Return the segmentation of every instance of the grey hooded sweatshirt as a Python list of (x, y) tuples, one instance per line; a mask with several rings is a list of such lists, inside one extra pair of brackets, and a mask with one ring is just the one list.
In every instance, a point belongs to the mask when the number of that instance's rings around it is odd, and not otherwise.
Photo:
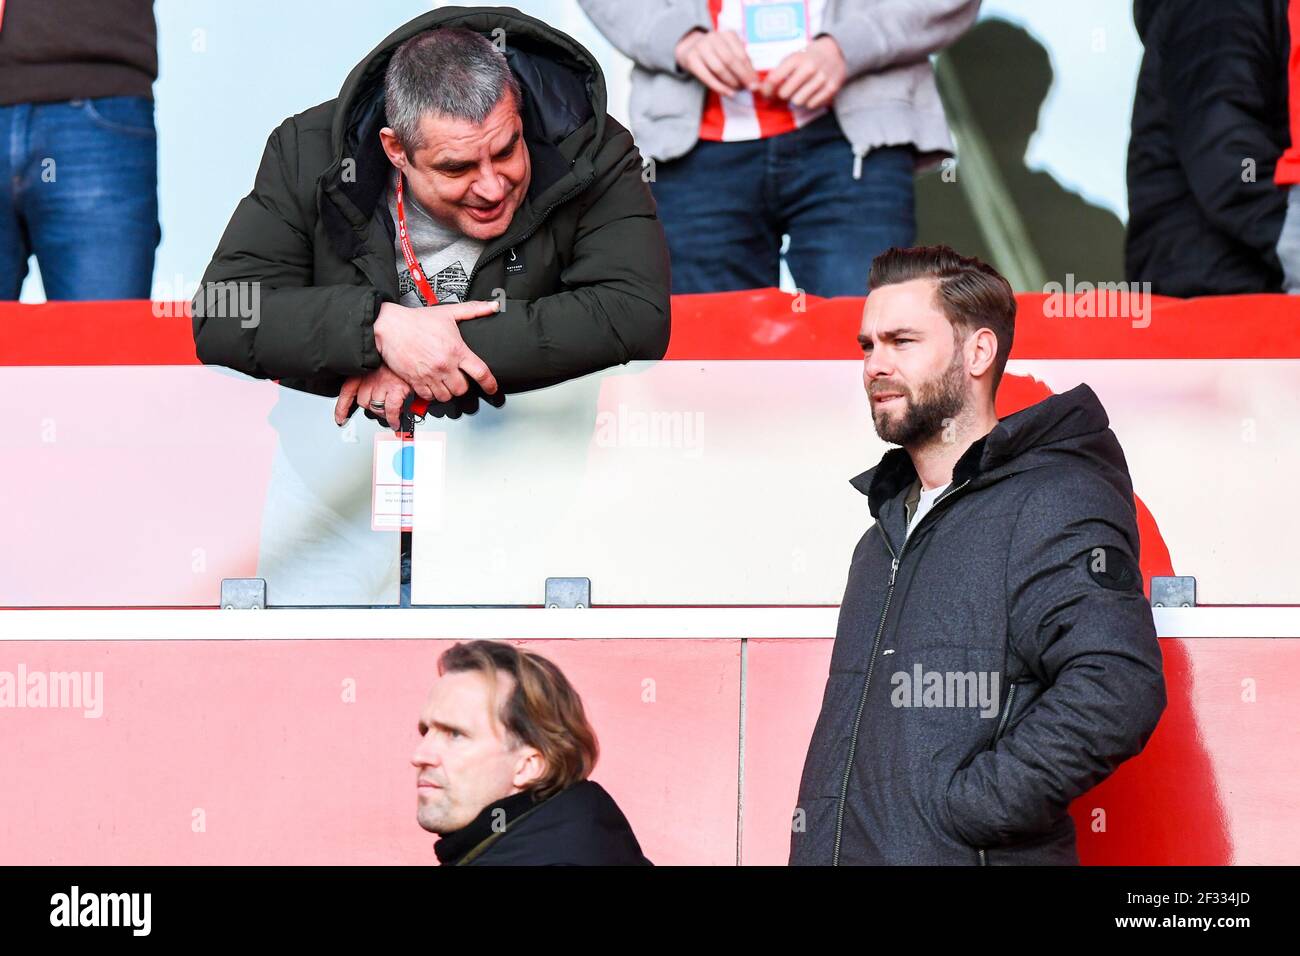
[[(844, 55), (847, 77), (832, 106), (851, 148), (857, 176), (863, 156), (876, 147), (913, 143), (918, 153), (918, 172), (935, 165), (954, 150), (929, 57), (957, 40), (977, 18), (980, 0), (828, 0), (821, 32), (834, 38)], [(634, 62), (630, 108), (632, 132), (642, 153), (662, 162), (684, 156), (698, 140), (706, 89), (695, 77), (681, 70), (675, 59), (675, 46), (691, 29), (712, 30), (708, 0), (654, 0), (645, 3), (626, 0), (580, 0), (581, 6), (608, 40)]]

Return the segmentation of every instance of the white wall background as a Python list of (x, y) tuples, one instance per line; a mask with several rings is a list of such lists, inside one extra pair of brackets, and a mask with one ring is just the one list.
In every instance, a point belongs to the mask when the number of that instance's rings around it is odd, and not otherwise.
[[(287, 116), (333, 97), (351, 68), (399, 24), (439, 4), (409, 0), (156, 0), (161, 74), (155, 88), (159, 135), (162, 238), (155, 267), (153, 295), (157, 299), (189, 299), (238, 200), (248, 192), (268, 134)], [(1091, 0), (1086, 6), (1027, 0), (985, 0), (981, 16), (998, 16), (1024, 26), (1050, 50), (1055, 76), (1029, 156), (1030, 165), (1051, 171), (1063, 184), (1126, 219), (1124, 164), (1134, 84), (1141, 52), (1127, 0)], [(517, 0), (514, 6), (567, 32), (589, 48), (605, 68), (613, 114), (625, 122), (630, 64), (596, 32), (575, 0)], [(42, 302), (45, 297), (34, 258), (21, 301)]]

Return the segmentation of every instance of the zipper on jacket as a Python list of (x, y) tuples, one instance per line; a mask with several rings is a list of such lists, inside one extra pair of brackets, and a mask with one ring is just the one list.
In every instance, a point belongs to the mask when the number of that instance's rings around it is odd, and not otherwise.
[(1009, 689), (1006, 707), (992, 742), (989, 748), (995, 747), (1005, 728), (1012, 708), (1016, 689), (1016, 682), (1011, 682)]
[(877, 652), (892, 599), (899, 564), (909, 542), (924, 523), (938, 510), (939, 506), (967, 485), (970, 479), (960, 485), (950, 489), (938, 498), (927, 513), (905, 538), (904, 542), (896, 555), (882, 526), (881, 537), (891, 555), (891, 569), (885, 601), (876, 632), (866, 675), (860, 696), (838, 803), (835, 833), (831, 866), (838, 866), (842, 836), (845, 803), (859, 732)]
[(845, 800), (855, 752), (858, 735), (876, 656), (891, 600), (899, 562), (882, 531), (882, 538), (890, 548), (892, 559), (890, 579), (885, 601), (875, 636), (867, 671), (856, 712), (854, 728), (851, 738), (849, 752), (843, 777), (838, 808), (831, 866), (838, 866), (842, 834)]
[[(1017, 683), (1012, 682), (1009, 688), (1007, 700), (1004, 712), (995, 733), (990, 749), (995, 747), (1007, 724), (1013, 705)], [(986, 860), (985, 849), (981, 848), (978, 851), (979, 865), (984, 866), (988, 865)]]
[(547, 206), (537, 218), (531, 227), (509, 244), (499, 248), (485, 258), (481, 258), (472, 269), (466, 285), (466, 295), (475, 278), (481, 267), (497, 258), (512, 248), (516, 248), (527, 240), (540, 229), (554, 209), (573, 198), (587, 188), (595, 179), (594, 170), (592, 176), (582, 180), (571, 190)]

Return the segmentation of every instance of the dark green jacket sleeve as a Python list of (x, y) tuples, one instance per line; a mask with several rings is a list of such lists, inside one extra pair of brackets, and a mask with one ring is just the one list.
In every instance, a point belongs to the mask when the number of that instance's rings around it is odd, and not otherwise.
[(503, 392), (519, 392), (544, 386), (634, 360), (656, 360), (666, 353), (670, 334), (669, 263), (666, 243), (650, 189), (643, 179), (640, 155), (626, 130), (609, 120), (616, 132), (608, 137), (597, 154), (595, 180), (574, 202), (578, 204), (578, 220), (569, 261), (559, 276), (564, 290), (529, 301), (508, 298), (503, 313), (461, 323), (460, 331), (468, 346), (491, 368)]
[(259, 378), (276, 378), (306, 390), (336, 395), (342, 379), (379, 367), (381, 360), (374, 343), (373, 324), (381, 301), (380, 292), (368, 284), (313, 285), (312, 217), (305, 215), (296, 171), (297, 133), (292, 117), (271, 133), (251, 192), (240, 201), (221, 239), (194, 300), (194, 333), (198, 358), (204, 363), (226, 366)]

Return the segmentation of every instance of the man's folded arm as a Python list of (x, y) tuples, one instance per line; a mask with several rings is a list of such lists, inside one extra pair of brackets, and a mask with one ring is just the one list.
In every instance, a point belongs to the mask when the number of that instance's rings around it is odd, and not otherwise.
[(711, 29), (711, 21), (705, 5), (697, 0), (661, 0), (651, 3), (636, 3), (625, 0), (580, 0), (580, 5), (603, 35), (621, 52), (643, 68), (684, 75), (676, 62), (676, 46), (685, 35), (695, 29), (707, 31)]
[(848, 77), (854, 77), (907, 63), (920, 62), (955, 42), (976, 20), (980, 0), (885, 0), (870, 4), (839, 4), (829, 8), (820, 33), (834, 37), (844, 57)]
[[(1048, 686), (1027, 711), (998, 741), (995, 748), (981, 753), (950, 782), (946, 801), (956, 833), (974, 847), (988, 847), (1020, 842), (1050, 831), (1065, 815), (1071, 802), (1111, 774), (1125, 760), (1142, 751), (1167, 703), (1161, 657), (1149, 603), (1143, 594), (1132, 519), (1119, 492), (1090, 475), (1047, 484), (1030, 497), (1017, 521), (1009, 558), (1008, 583), (1013, 641), (1027, 661), (1038, 660), (1035, 677)], [(1117, 587), (1105, 587), (1095, 573)]]
[(344, 378), (362, 374), (381, 365), (372, 330), (382, 294), (371, 285), (313, 285), (313, 256), (308, 224), (294, 196), (297, 185), (292, 167), (296, 155), (295, 128), (291, 118), (270, 135), (251, 193), (240, 201), (221, 239), (194, 299), (193, 325), (197, 356), (205, 363), (229, 367), (255, 377), (333, 383), (333, 395)]
[[(662, 226), (656, 215), (653, 197), (642, 178), (640, 156), (626, 130), (620, 129), (605, 142), (596, 168), (610, 167), (575, 201), (582, 204), (571, 257), (559, 277), (566, 290), (530, 301), (508, 298), (501, 313), (460, 323), (459, 330), (468, 347), (490, 367), (503, 393), (527, 391), (631, 361), (661, 359), (666, 352), (670, 333), (669, 262)], [(603, 157), (611, 152), (617, 159), (611, 163)]]

